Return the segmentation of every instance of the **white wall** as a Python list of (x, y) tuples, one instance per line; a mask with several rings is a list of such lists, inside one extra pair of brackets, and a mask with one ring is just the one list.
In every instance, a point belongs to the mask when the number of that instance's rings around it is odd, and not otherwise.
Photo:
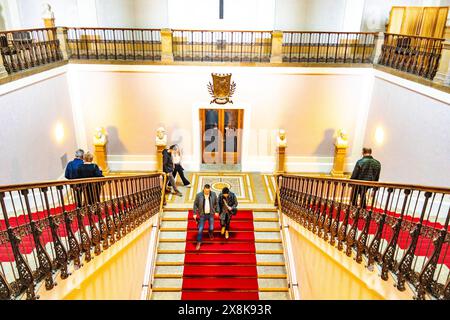
[(78, 17), (79, 17), (77, 4), (77, 0), (16, 0), (20, 17), (20, 28), (40, 28), (45, 27), (42, 18), (42, 4), (46, 3), (50, 4), (55, 15), (55, 24), (59, 26), (74, 26), (78, 24)]
[[(218, 19), (219, 5), (219, 0), (59, 0), (0, 0), (0, 29), (4, 19), (5, 29), (20, 28), (43, 27), (43, 22), (41, 18), (42, 3), (50, 3), (56, 16), (56, 24), (60, 26), (117, 27), (158, 28), (162, 27), (203, 29), (226, 29), (293, 30), (356, 31), (359, 27), (358, 21), (363, 20), (360, 24), (364, 30), (382, 30), (390, 9), (391, 5), (419, 5), (426, 4), (428, 0), (267, 0), (225, 0), (224, 20)], [(438, 5), (447, 5), (450, 0), (440, 0)]]
[[(166, 127), (170, 142), (182, 143), (188, 170), (197, 169), (199, 164), (198, 108), (208, 108), (210, 98), (206, 88), (211, 72), (231, 72), (237, 85), (233, 107), (245, 109), (244, 118), (243, 170), (268, 171), (273, 169), (276, 128), (286, 128), (288, 138), (287, 163), (289, 171), (329, 172), (332, 164), (334, 131), (340, 128), (347, 129), (350, 139), (347, 170), (351, 170), (363, 144), (373, 148), (375, 157), (382, 162), (381, 180), (431, 185), (450, 186), (450, 98), (446, 93), (375, 70), (364, 68), (284, 68), (181, 66), (84, 65), (71, 64), (0, 86), (0, 150), (3, 155), (0, 159), (0, 167), (5, 168), (0, 175), (0, 184), (53, 179), (58, 178), (63, 172), (61, 157), (66, 155), (69, 161), (75, 149), (81, 147), (92, 150), (92, 135), (96, 127), (105, 126), (109, 135), (108, 153), (111, 167), (126, 170), (153, 169), (155, 164), (155, 151), (154, 140), (156, 128), (162, 125)], [(59, 122), (64, 128), (64, 140), (57, 142), (55, 136), (55, 127)], [(377, 129), (385, 134), (383, 142), (376, 138)]]
[(98, 22), (98, 26), (105, 27), (115, 27), (119, 26), (125, 28), (131, 28), (135, 27), (135, 2), (128, 0), (95, 0), (96, 4), (97, 18)]
[[(273, 165), (275, 131), (279, 128), (286, 128), (289, 144), (287, 155), (292, 163), (291, 170), (329, 171), (332, 163), (334, 132), (339, 128), (346, 128), (352, 137), (360, 135), (355, 132), (365, 115), (360, 112), (367, 107), (366, 99), (370, 91), (368, 69), (334, 69), (228, 67), (128, 66), (94, 66), (70, 65), (71, 69), (78, 73), (80, 106), (88, 140), (92, 135), (96, 126), (105, 126), (110, 135), (109, 154), (130, 156), (135, 160), (143, 156), (155, 156), (154, 137), (157, 127), (163, 125), (168, 129), (170, 142), (174, 141), (171, 135), (182, 135), (185, 154), (193, 162), (197, 155), (196, 144), (200, 139), (194, 135), (199, 106), (208, 107), (210, 98), (205, 85), (211, 80), (210, 72), (231, 72), (237, 85), (233, 106), (246, 108), (244, 118), (249, 117), (246, 157), (249, 166), (254, 165), (253, 171), (258, 169), (258, 162), (265, 161), (270, 171)], [(189, 168), (194, 168), (200, 163), (191, 163)], [(319, 162), (325, 163), (324, 167), (316, 167)], [(301, 163), (311, 163), (311, 166), (302, 166)], [(327, 87), (327, 95), (322, 89)], [(363, 145), (360, 141), (357, 150)], [(351, 143), (349, 153), (353, 152)]]
[(135, 27), (140, 28), (166, 28), (169, 26), (168, 21), (168, 0), (135, 0)]
[(247, 30), (272, 30), (274, 25), (274, 16), (275, 0), (248, 0), (244, 1), (238, 0), (226, 0), (224, 3), (224, 19), (219, 19), (219, 0), (193, 0), (189, 1), (181, 0), (168, 0), (168, 15), (169, 27), (173, 28), (196, 29), (233, 29), (238, 30), (242, 29)]
[[(373, 148), (375, 158), (381, 161), (382, 167), (380, 180), (386, 181), (450, 187), (450, 107), (447, 94), (447, 102), (431, 97), (378, 77), (375, 80), (364, 144)], [(384, 141), (376, 140), (376, 129), (384, 131)]]
[[(59, 178), (64, 171), (62, 157), (66, 156), (67, 160), (71, 160), (76, 146), (71, 105), (65, 70), (65, 66), (35, 75), (0, 86), (0, 154), (0, 165), (2, 169), (0, 175), (0, 184), (6, 184), (42, 181)], [(61, 141), (56, 140), (55, 131), (58, 124), (63, 128), (64, 135)]]

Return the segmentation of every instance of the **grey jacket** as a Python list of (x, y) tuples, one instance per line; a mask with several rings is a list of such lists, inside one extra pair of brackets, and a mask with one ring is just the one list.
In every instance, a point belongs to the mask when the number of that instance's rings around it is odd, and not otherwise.
[[(205, 198), (203, 192), (199, 192), (196, 196), (194, 202), (193, 210), (195, 214), (193, 215), (198, 214), (201, 216), (205, 214), (204, 212), (204, 208)], [(209, 198), (211, 214), (218, 213), (219, 211), (218, 203), (216, 194), (212, 191), (211, 190)]]

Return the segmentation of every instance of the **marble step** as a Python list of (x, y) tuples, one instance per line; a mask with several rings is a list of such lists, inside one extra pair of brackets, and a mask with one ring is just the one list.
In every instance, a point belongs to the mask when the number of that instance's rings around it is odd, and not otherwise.
[[(159, 241), (161, 243), (185, 243), (187, 239), (179, 237), (177, 238), (160, 238)], [(282, 242), (281, 237), (277, 239), (273, 239), (262, 237), (259, 239), (255, 239), (254, 242), (257, 243), (280, 243)], [(211, 242), (207, 239), (205, 239), (204, 238), (203, 243), (207, 243)], [(234, 243), (245, 242), (247, 241), (234, 241)], [(194, 241), (189, 241), (192, 242), (196, 242)], [(223, 240), (226, 241), (228, 240)]]
[[(256, 222), (278, 222), (280, 218), (276, 217), (261, 217), (259, 218), (253, 218), (253, 221)], [(187, 217), (181, 216), (177, 216), (173, 217), (164, 217), (163, 216), (162, 221), (187, 221), (188, 219)], [(236, 221), (238, 220), (233, 220)]]
[(172, 292), (168, 291), (165, 292), (163, 291), (159, 292), (152, 292), (150, 300), (181, 300), (181, 293), (180, 291), (176, 292)]
[(288, 291), (283, 291), (285, 292), (259, 292), (259, 299), (262, 300), (291, 300), (290, 295)]
[[(160, 244), (159, 242), (158, 250), (184, 250), (186, 246), (186, 242), (161, 242)], [(255, 246), (256, 250), (267, 250), (272, 251), (279, 250), (283, 251), (283, 247), (281, 243), (256, 243)], [(222, 242), (226, 244), (226, 240)]]
[[(261, 300), (290, 300), (290, 297), (289, 292), (275, 292), (271, 291), (273, 292), (260, 292), (258, 293), (260, 301)], [(166, 292), (160, 291), (162, 292), (152, 292), (150, 300), (180, 300), (181, 298), (181, 292)]]
[[(183, 282), (183, 278), (155, 278), (152, 285), (152, 291), (155, 292), (168, 291), (173, 292), (182, 290)], [(287, 292), (288, 288), (287, 279), (258, 279), (258, 291), (267, 292)]]
[[(187, 232), (187, 227), (185, 227), (179, 226), (181, 227), (161, 227), (160, 230), (162, 232)], [(253, 232), (257, 232), (257, 233), (262, 232), (279, 232), (280, 230), (279, 226), (277, 227), (270, 227), (254, 228)], [(230, 230), (230, 232), (252, 232), (252, 231), (243, 230), (237, 231)], [(219, 232), (221, 231), (215, 229), (214, 232)], [(183, 222), (186, 223), (188, 222)]]
[[(154, 278), (179, 278), (183, 276), (184, 267), (183, 265), (175, 266), (156, 266), (154, 274)], [(257, 273), (259, 278), (286, 278), (287, 276), (286, 268), (283, 266), (257, 266)]]

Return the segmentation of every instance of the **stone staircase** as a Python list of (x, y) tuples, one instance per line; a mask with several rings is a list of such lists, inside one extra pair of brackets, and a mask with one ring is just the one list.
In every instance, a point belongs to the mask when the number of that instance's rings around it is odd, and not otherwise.
[[(181, 210), (177, 208), (165, 208), (162, 215), (154, 274), (153, 278), (151, 299), (156, 300), (169, 299), (180, 300), (182, 295), (183, 277), (188, 219), (188, 210)], [(258, 291), (259, 299), (270, 300), (281, 300), (290, 299), (287, 279), (287, 275), (283, 252), (283, 247), (279, 224), (279, 217), (276, 209), (260, 209), (253, 210), (254, 242), (256, 253), (256, 260)], [(220, 230), (214, 230), (215, 237), (220, 237)], [(239, 232), (233, 230), (233, 221), (230, 232)], [(208, 239), (206, 235), (205, 241)]]

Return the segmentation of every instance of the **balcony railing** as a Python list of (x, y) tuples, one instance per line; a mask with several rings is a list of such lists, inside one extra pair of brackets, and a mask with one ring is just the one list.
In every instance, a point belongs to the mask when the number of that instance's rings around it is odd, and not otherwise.
[(438, 69), (442, 51), (444, 39), (438, 38), (432, 38), (416, 36), (410, 36), (386, 33), (380, 57), (378, 63), (385, 66), (417, 75), (432, 80), (436, 74)]
[(375, 41), (377, 33), (361, 33), (339, 32), (306, 32), (283, 32), (283, 62), (330, 63), (372, 63), (375, 45)]
[(67, 28), (67, 41), (71, 59), (122, 60), (140, 60), (161, 61), (161, 35), (160, 30), (154, 29), (106, 28)]
[(26, 294), (26, 299), (36, 299), (37, 286), (40, 282), (45, 283), (45, 287), (48, 291), (55, 286), (55, 278), (57, 271), (62, 279), (66, 279), (72, 271), (80, 268), (83, 259), (87, 262), (113, 244), (152, 216), (159, 212), (164, 194), (162, 189), (163, 177), (157, 173), (148, 175), (127, 176), (53, 182), (10, 186), (0, 186), (0, 300), (14, 299)]
[(391, 276), (395, 278), (397, 290), (402, 291), (408, 283), (415, 293), (417, 299), (433, 298), (438, 299), (450, 299), (450, 250), (449, 246), (450, 236), (449, 222), (450, 218), (450, 189), (421, 187), (418, 186), (368, 182), (343, 179), (319, 178), (291, 175), (281, 175), (279, 179), (279, 204), (283, 213), (339, 250), (344, 250), (349, 257), (354, 256), (358, 263), (365, 262), (366, 266), (371, 269), (376, 265), (382, 279), (386, 280)]
[(200, 61), (223, 62), (270, 62), (272, 39), (272, 35), (271, 31), (216, 31), (194, 30), (173, 30), (173, 56), (175, 61)]
[(56, 33), (56, 28), (48, 28), (46, 29), (29, 29), (10, 31), (0, 31), (0, 48), (4, 66), (6, 70), (9, 74), (16, 72), (25, 70), (34, 67), (52, 63), (63, 59)]
[(256, 63), (341, 64), (378, 64), (409, 73), (432, 80), (436, 74), (441, 60), (444, 39), (420, 37), (385, 33), (384, 41), (376, 33), (360, 32), (272, 31), (180, 30), (158, 29), (106, 28), (71, 28), (35, 29), (0, 32), (1, 53), (6, 71), (10, 74), (33, 67), (65, 59), (88, 60), (155, 62), (169, 63), (174, 61), (195, 62), (222, 62)]

